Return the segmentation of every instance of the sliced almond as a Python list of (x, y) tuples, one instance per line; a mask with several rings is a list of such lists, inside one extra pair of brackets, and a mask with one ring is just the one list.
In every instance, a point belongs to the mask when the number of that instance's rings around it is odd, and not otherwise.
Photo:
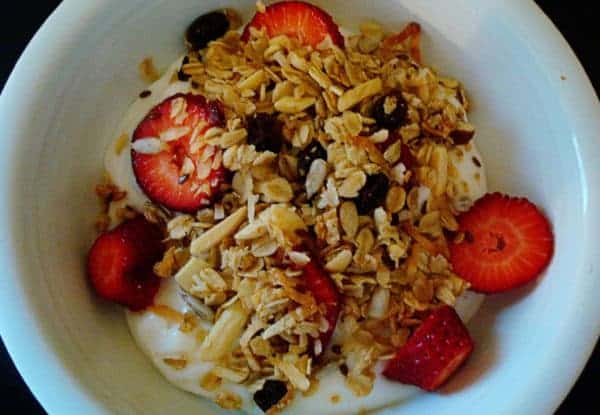
[(341, 112), (346, 110), (352, 107), (368, 97), (375, 95), (381, 92), (383, 86), (381, 78), (376, 78), (367, 81), (345, 92), (339, 99), (337, 103), (337, 109)]
[(204, 269), (210, 268), (209, 264), (203, 260), (199, 259), (200, 258), (191, 257), (185, 265), (175, 274), (174, 278), (181, 288), (187, 292), (190, 292), (192, 287), (194, 284), (194, 276), (197, 275)]
[(316, 194), (323, 185), (327, 174), (327, 164), (324, 160), (320, 159), (316, 159), (311, 163), (306, 179), (305, 184), (307, 195), (309, 199), (315, 194)]
[(229, 216), (225, 219), (214, 226), (194, 240), (191, 244), (190, 251), (193, 255), (197, 256), (204, 252), (206, 252), (223, 240), (227, 236), (232, 235), (246, 218), (247, 212), (247, 207), (243, 206)]
[(217, 361), (226, 356), (232, 350), (242, 333), (249, 315), (240, 302), (236, 301), (234, 304), (224, 310), (217, 320), (200, 347), (199, 355), (201, 360), (206, 361)]
[(297, 99), (287, 96), (289, 97), (284, 97), (275, 102), (274, 105), (275, 109), (281, 112), (293, 114), (303, 111), (315, 103), (315, 98), (311, 97), (307, 97), (299, 99)]
[(169, 142), (177, 140), (182, 137), (190, 133), (192, 129), (188, 126), (184, 126), (180, 127), (172, 127), (166, 130), (160, 134), (160, 139), (165, 142)]
[(137, 152), (141, 154), (149, 154), (147, 155), (157, 154), (166, 149), (166, 145), (158, 138), (149, 137), (145, 138), (138, 139), (131, 144), (132, 149)]

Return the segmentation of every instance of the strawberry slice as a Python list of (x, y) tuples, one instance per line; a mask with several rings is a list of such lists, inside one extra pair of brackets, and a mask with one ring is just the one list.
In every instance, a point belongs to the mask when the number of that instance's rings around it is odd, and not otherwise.
[(128, 307), (132, 310), (139, 310), (151, 305), (160, 285), (160, 279), (153, 272), (153, 264), (161, 259), (163, 253), (162, 234), (157, 227), (140, 216), (125, 222), (108, 232), (101, 234), (96, 240), (89, 252), (87, 262), (87, 271), (88, 277), (97, 294), (101, 297)]
[(251, 27), (258, 29), (265, 28), (267, 36), (272, 37), (280, 35), (286, 35), (291, 38), (297, 38), (301, 43), (315, 47), (329, 35), (334, 44), (340, 47), (344, 47), (344, 39), (333, 19), (328, 13), (316, 6), (300, 1), (285, 1), (273, 4), (267, 7), (264, 13), (258, 12), (246, 26), (242, 35), (241, 39), (245, 41), (249, 40)]
[(466, 328), (453, 308), (448, 306), (443, 306), (432, 311), (415, 331), (404, 346), (399, 349), (393, 359), (388, 362), (382, 374), (389, 379), (403, 383), (415, 385), (427, 391), (433, 391), (443, 385), (467, 358), (473, 350), (474, 344)]
[(133, 134), (131, 155), (133, 168), (137, 182), (145, 194), (153, 201), (171, 210), (192, 213), (201, 207), (209, 204), (215, 197), (226, 175), (222, 163), (222, 154), (220, 148), (200, 142), (202, 135), (208, 128), (225, 124), (221, 104), (216, 101), (207, 101), (203, 96), (190, 94), (177, 94), (168, 98), (152, 109), (140, 123)]
[(322, 350), (325, 350), (335, 329), (340, 311), (340, 297), (335, 284), (328, 274), (313, 261), (310, 261), (304, 268), (303, 279), (307, 290), (311, 292), (318, 304), (324, 304), (326, 308), (325, 318), (329, 324), (328, 330), (320, 335), (320, 339), (322, 346)]
[(470, 282), (473, 290), (486, 293), (497, 293), (522, 285), (536, 278), (549, 264), (554, 249), (553, 236), (549, 222), (534, 204), (523, 198), (510, 197), (499, 193), (492, 193), (480, 198), (469, 210), (458, 217), (459, 231), (464, 233), (464, 239), (459, 243), (449, 243), (451, 261), (454, 271), (464, 279)]

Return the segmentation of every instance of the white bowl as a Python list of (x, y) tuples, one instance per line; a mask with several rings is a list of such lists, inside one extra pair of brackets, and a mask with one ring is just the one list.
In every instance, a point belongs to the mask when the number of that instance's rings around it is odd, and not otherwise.
[[(20, 60), (2, 94), (0, 109), (2, 171), (0, 221), (4, 234), (1, 240), (0, 319), (2, 336), (24, 379), (50, 414), (165, 414), (220, 413), (215, 406), (169, 386), (136, 348), (126, 328), (121, 308), (98, 301), (88, 288), (84, 275), (84, 258), (93, 236), (93, 222), (98, 208), (92, 189), (101, 176), (103, 152), (123, 111), (143, 88), (137, 74), (138, 61), (150, 54), (164, 67), (182, 50), (181, 33), (193, 17), (224, 4), (250, 13), (253, 1), (65, 0), (39, 31)], [(533, 2), (459, 0), (449, 3), (417, 0), (368, 2), (343, 0), (325, 3), (340, 24), (351, 27), (368, 15), (397, 30), (408, 20), (418, 20), (424, 28), (423, 45), (426, 62), (464, 81), (474, 103), (473, 120), (478, 128), (477, 140), (484, 156), (492, 189), (526, 196), (543, 207), (553, 223), (556, 236), (556, 254), (549, 269), (538, 283), (512, 293), (490, 297), (470, 326), (478, 347), (470, 362), (451, 384), (452, 393), (420, 395), (384, 413), (549, 413), (556, 408), (578, 376), (600, 332), (599, 218), (600, 204), (599, 148), (600, 108), (589, 81), (567, 44)]]

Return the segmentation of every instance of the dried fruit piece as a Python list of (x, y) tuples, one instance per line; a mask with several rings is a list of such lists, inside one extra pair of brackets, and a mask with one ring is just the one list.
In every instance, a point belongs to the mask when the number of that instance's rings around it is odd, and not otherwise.
[(327, 331), (321, 333), (320, 339), (322, 346), (322, 350), (325, 350), (330, 340), (335, 328), (340, 310), (340, 296), (333, 281), (326, 272), (322, 269), (313, 261), (304, 266), (303, 279), (307, 289), (311, 292), (318, 304), (324, 304), (326, 308), (326, 313), (325, 318), (329, 325)]
[(358, 197), (354, 199), (357, 209), (359, 214), (363, 215), (369, 213), (376, 208), (384, 205), (385, 200), (389, 187), (389, 180), (386, 175), (380, 173), (368, 176), (365, 184), (360, 191)]
[(132, 310), (139, 310), (151, 305), (160, 285), (160, 278), (153, 273), (153, 264), (161, 259), (164, 249), (162, 242), (162, 233), (155, 225), (138, 216), (121, 224), (114, 229), (99, 236), (89, 251), (87, 262), (87, 271), (88, 277), (97, 294), (106, 299), (128, 307)]
[(249, 120), (247, 129), (248, 133), (247, 143), (254, 145), (257, 151), (271, 151), (278, 154), (283, 144), (282, 124), (275, 116), (261, 113), (256, 115)]
[(470, 283), (473, 290), (488, 293), (501, 292), (524, 284), (536, 278), (548, 265), (553, 255), (554, 243), (550, 223), (535, 205), (524, 198), (511, 197), (498, 193), (484, 195), (469, 210), (458, 217), (459, 227), (458, 232), (464, 234), (463, 240), (459, 243), (454, 242), (449, 245), (451, 261), (454, 271)]
[(265, 412), (278, 403), (287, 393), (287, 388), (285, 383), (279, 380), (269, 379), (265, 381), (265, 382), (261, 390), (257, 391), (254, 395), (254, 400), (259, 407)]
[[(216, 195), (226, 175), (221, 163), (221, 149), (199, 142), (200, 137), (208, 128), (223, 125), (223, 115), (220, 103), (206, 100), (203, 96), (190, 94), (177, 94), (168, 98), (152, 109), (140, 123), (133, 134), (131, 155), (133, 168), (136, 179), (144, 193), (153, 201), (173, 210), (184, 212), (194, 212), (202, 206), (208, 205)], [(149, 146), (157, 147), (155, 151), (147, 151)]]
[(297, 166), (298, 172), (299, 177), (305, 178), (308, 172), (313, 161), (317, 159), (327, 160), (327, 152), (319, 142), (315, 140), (298, 155), (298, 162)]
[(457, 128), (449, 134), (455, 145), (464, 145), (471, 141), (475, 134), (475, 130), (474, 126), (468, 123), (462, 122), (458, 122)]
[(192, 22), (186, 31), (185, 36), (185, 42), (189, 49), (196, 51), (205, 48), (210, 41), (218, 39), (225, 34), (230, 27), (230, 22), (226, 15), (220, 11), (214, 11), (200, 16)]
[(402, 126), (406, 121), (408, 106), (403, 96), (399, 93), (392, 93), (378, 99), (373, 106), (373, 117), (376, 121), (378, 126), (389, 130), (393, 130)]
[(340, 47), (344, 47), (344, 39), (335, 23), (330, 15), (318, 7), (301, 1), (284, 1), (267, 6), (264, 12), (257, 12), (253, 18), (246, 26), (242, 35), (241, 39), (245, 41), (249, 40), (250, 36), (250, 28), (265, 29), (267, 36), (272, 37), (280, 35), (286, 35), (289, 37), (298, 39), (302, 43), (315, 47), (320, 43), (329, 35), (334, 44)]
[(453, 308), (448, 306), (444, 306), (433, 310), (408, 340), (406, 344), (398, 350), (393, 359), (388, 362), (383, 372), (385, 377), (404, 383), (415, 385), (428, 391), (432, 391), (443, 385), (467, 358), (473, 350), (473, 342), (466, 328)]

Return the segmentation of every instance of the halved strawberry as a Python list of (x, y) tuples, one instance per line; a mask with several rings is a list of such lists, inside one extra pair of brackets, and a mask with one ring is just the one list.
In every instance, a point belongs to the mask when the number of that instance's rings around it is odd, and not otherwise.
[(140, 123), (133, 134), (131, 155), (134, 173), (139, 186), (151, 200), (172, 210), (193, 213), (199, 208), (209, 204), (214, 198), (225, 177), (225, 170), (222, 165), (222, 154), (220, 148), (200, 142), (202, 135), (208, 128), (225, 124), (221, 104), (216, 101), (208, 101), (201, 95), (185, 94), (176, 94), (154, 107)]
[(320, 335), (320, 339), (323, 351), (327, 347), (336, 326), (340, 309), (340, 297), (335, 284), (328, 274), (313, 261), (304, 266), (303, 280), (308, 291), (310, 291), (319, 305), (324, 304), (326, 308), (326, 312), (325, 317), (329, 324), (328, 330)]
[(96, 240), (89, 252), (87, 262), (87, 271), (88, 277), (98, 295), (106, 299), (126, 306), (133, 310), (139, 310), (151, 305), (160, 284), (160, 279), (153, 272), (153, 264), (160, 259), (163, 253), (162, 234), (157, 227), (140, 216), (122, 223), (112, 230), (101, 234)]
[(246, 26), (242, 35), (242, 40), (247, 41), (250, 37), (250, 28), (265, 29), (267, 36), (272, 37), (280, 35), (286, 35), (289, 37), (298, 39), (302, 43), (315, 47), (329, 35), (334, 44), (340, 47), (344, 47), (344, 39), (333, 19), (328, 13), (316, 6), (300, 1), (284, 1), (267, 6), (264, 13), (258, 12)]
[(552, 258), (554, 246), (553, 236), (549, 222), (536, 206), (524, 198), (511, 197), (498, 193), (492, 193), (480, 198), (469, 210), (458, 217), (459, 231), (464, 233), (464, 239), (459, 243), (449, 243), (451, 261), (454, 271), (463, 278), (471, 283), (473, 290), (486, 293), (494, 293), (504, 291), (524, 284), (536, 278), (546, 267)]
[(443, 306), (432, 311), (415, 331), (404, 346), (399, 349), (393, 359), (388, 362), (383, 372), (384, 376), (392, 380), (415, 385), (427, 391), (432, 391), (443, 385), (467, 358), (473, 350), (474, 344), (466, 328), (453, 308), (448, 306)]

